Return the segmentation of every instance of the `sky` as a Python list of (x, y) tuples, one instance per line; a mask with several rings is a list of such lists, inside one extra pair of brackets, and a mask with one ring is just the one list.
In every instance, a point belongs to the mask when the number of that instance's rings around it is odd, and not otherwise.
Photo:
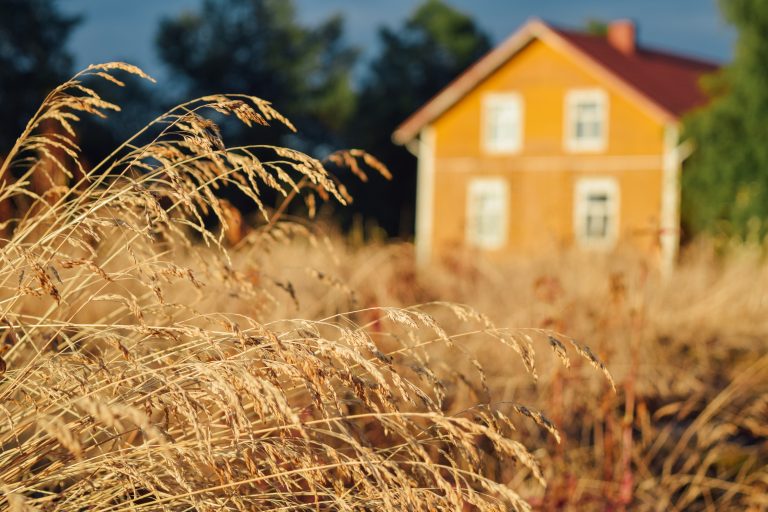
[[(582, 27), (586, 20), (630, 18), (638, 24), (640, 44), (674, 51), (720, 62), (728, 62), (732, 53), (736, 33), (722, 19), (715, 0), (446, 0), (449, 4), (474, 17), (480, 26), (489, 33), (495, 43), (500, 42), (529, 18), (534, 16), (565, 27)], [(74, 54), (77, 68), (86, 67), (89, 63), (123, 60), (139, 65), (162, 81), (167, 76), (154, 51), (154, 36), (160, 19), (196, 9), (202, 0), (56, 0), (63, 12), (83, 15), (83, 21), (73, 34), (69, 46)], [(310, 25), (337, 12), (345, 16), (348, 42), (362, 49), (365, 57), (375, 55), (378, 26), (398, 27), (419, 4), (420, 0), (294, 0), (301, 20)]]

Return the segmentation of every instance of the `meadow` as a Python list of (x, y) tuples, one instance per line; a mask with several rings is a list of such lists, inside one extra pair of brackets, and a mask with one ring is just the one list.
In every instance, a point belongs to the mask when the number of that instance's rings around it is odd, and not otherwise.
[[(119, 88), (123, 73), (149, 78), (134, 66), (113, 63), (90, 67), (49, 95), (0, 167), (0, 209), (2, 213), (0, 436), (0, 507), (15, 511), (136, 510), (762, 510), (768, 507), (768, 348), (765, 286), (768, 276), (761, 247), (713, 248), (701, 242), (685, 251), (678, 271), (668, 279), (628, 250), (599, 258), (565, 252), (534, 259), (491, 264), (475, 254), (458, 252), (426, 269), (415, 268), (411, 244), (354, 241), (313, 218), (323, 202), (349, 203), (346, 188), (319, 161), (292, 149), (261, 145), (225, 147), (218, 122), (293, 126), (264, 99), (235, 95), (216, 95), (193, 100), (158, 117), (101, 162), (85, 167), (74, 136), (79, 118), (119, 109), (89, 86), (94, 79)], [(366, 172), (388, 173), (370, 154), (349, 150), (328, 157), (363, 179)], [(227, 188), (249, 198), (258, 214), (247, 220), (220, 193)]]
[[(663, 277), (650, 262), (628, 249), (600, 256), (568, 252), (504, 263), (486, 262), (473, 253), (452, 255), (425, 272), (414, 270), (411, 245), (353, 245), (340, 249), (338, 272), (352, 288), (365, 290), (365, 303), (405, 304), (443, 300), (470, 303), (500, 325), (511, 326), (524, 333), (549, 331), (562, 340), (566, 335), (587, 343), (606, 365), (616, 383), (616, 391), (583, 359), (573, 360), (569, 368), (558, 363), (556, 353), (536, 350), (537, 379), (532, 381), (523, 362), (480, 340), (469, 340), (465, 347), (482, 362), (494, 404), (520, 404), (548, 413), (563, 439), (559, 445), (528, 421), (517, 424), (518, 439), (535, 450), (548, 483), (547, 488), (527, 487), (525, 495), (536, 510), (765, 510), (768, 493), (768, 395), (768, 305), (764, 291), (768, 276), (763, 247), (738, 245), (727, 248), (702, 240), (684, 249), (679, 266), (671, 276)], [(481, 400), (483, 395), (466, 390), (454, 392), (450, 410), (458, 412)], [(452, 368), (466, 367), (466, 361), (438, 352), (441, 363)], [(514, 471), (502, 475), (502, 481), (519, 483)]]

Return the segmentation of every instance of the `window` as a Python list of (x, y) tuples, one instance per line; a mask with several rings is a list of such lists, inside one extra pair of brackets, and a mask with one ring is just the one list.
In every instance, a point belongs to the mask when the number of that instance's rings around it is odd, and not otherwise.
[(520, 150), (522, 143), (522, 102), (520, 96), (515, 93), (505, 93), (501, 94), (492, 94), (485, 97), (484, 104), (483, 136), (485, 149), (489, 152), (496, 153), (513, 153)]
[(619, 190), (615, 180), (608, 178), (579, 179), (576, 188), (574, 219), (575, 223), (574, 227), (577, 240), (583, 247), (610, 248), (615, 244), (618, 232)]
[(602, 90), (579, 90), (571, 91), (566, 95), (565, 116), (565, 147), (570, 151), (599, 151), (604, 150), (607, 144), (607, 117), (608, 103), (607, 96)]
[(480, 178), (471, 180), (468, 187), (466, 236), (468, 244), (473, 247), (484, 249), (499, 249), (505, 245), (507, 237), (508, 193), (508, 186), (506, 180), (499, 178)]

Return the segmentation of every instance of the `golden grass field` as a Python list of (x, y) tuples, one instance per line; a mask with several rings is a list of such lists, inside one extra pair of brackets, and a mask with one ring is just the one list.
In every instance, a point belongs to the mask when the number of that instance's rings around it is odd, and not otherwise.
[[(487, 374), (493, 402), (521, 404), (544, 411), (559, 429), (564, 441), (558, 445), (531, 423), (518, 423), (517, 437), (540, 457), (548, 488), (528, 487), (525, 496), (539, 510), (766, 510), (768, 495), (768, 304), (764, 293), (768, 272), (761, 247), (732, 247), (727, 255), (702, 242), (685, 249), (678, 270), (666, 280), (635, 255), (624, 251), (601, 257), (565, 252), (545, 258), (502, 265), (478, 262), (478, 258), (460, 254), (417, 276), (413, 267), (412, 249), (408, 244), (348, 247), (340, 250), (338, 273), (351, 288), (361, 290), (365, 303), (408, 304), (443, 300), (470, 303), (500, 325), (526, 329), (552, 329), (587, 343), (607, 366), (616, 382), (617, 392), (582, 360), (574, 360), (570, 368), (564, 368), (546, 348), (546, 343), (535, 343), (539, 379), (534, 385), (520, 360), (481, 340), (468, 340), (467, 347), (480, 360)], [(459, 411), (481, 400), (483, 395), (464, 391), (455, 393), (452, 410)], [(466, 366), (465, 360), (436, 352), (441, 364), (454, 368)], [(501, 480), (518, 483), (514, 469)]]
[[(51, 93), (0, 167), (0, 210), (4, 218), (0, 276), (0, 370), (0, 509), (53, 511), (96, 510), (765, 510), (768, 506), (768, 304), (765, 292), (768, 276), (761, 248), (735, 247), (725, 253), (700, 244), (685, 251), (678, 271), (667, 280), (630, 252), (601, 257), (561, 253), (542, 259), (492, 264), (473, 254), (456, 254), (429, 269), (415, 269), (410, 244), (349, 241), (310, 217), (322, 201), (349, 202), (345, 189), (318, 161), (294, 150), (264, 146), (225, 148), (211, 114), (248, 124), (291, 124), (262, 99), (236, 95), (204, 97), (173, 109), (91, 168), (82, 167), (73, 129), (82, 115), (102, 115), (117, 108), (86, 85), (85, 78), (121, 85), (120, 73), (144, 74), (132, 66), (114, 63), (91, 67)], [(219, 193), (223, 187), (236, 188), (251, 199), (260, 213), (244, 237), (238, 235), (244, 219)], [(356, 150), (331, 156), (356, 172), (386, 172), (372, 157)], [(295, 218), (295, 204), (304, 204), (305, 217)], [(270, 188), (279, 201), (269, 205)]]

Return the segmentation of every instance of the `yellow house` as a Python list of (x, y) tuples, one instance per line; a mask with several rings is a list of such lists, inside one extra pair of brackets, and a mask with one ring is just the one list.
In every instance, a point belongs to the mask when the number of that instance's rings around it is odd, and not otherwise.
[(634, 23), (624, 20), (610, 23), (606, 37), (563, 30), (533, 19), (455, 80), (397, 128), (392, 139), (418, 155), (416, 246), (420, 264), (457, 247), (472, 247), (499, 256), (510, 253), (527, 254), (574, 245), (589, 250), (608, 251), (621, 242), (658, 254), (664, 267), (671, 268), (679, 243), (679, 174), (688, 149), (679, 143), (679, 116), (705, 101), (697, 82), (702, 75), (717, 69), (713, 64), (637, 46)]

